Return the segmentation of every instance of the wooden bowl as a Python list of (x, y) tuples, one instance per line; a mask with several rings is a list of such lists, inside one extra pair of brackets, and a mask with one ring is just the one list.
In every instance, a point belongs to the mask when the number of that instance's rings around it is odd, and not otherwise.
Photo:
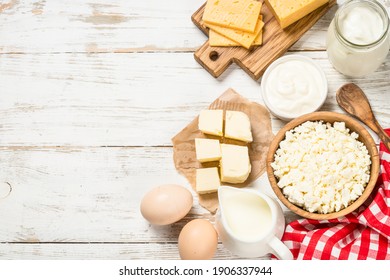
[[(378, 149), (372, 137), (366, 129), (357, 121), (351, 117), (339, 113), (331, 112), (314, 112), (295, 119), (285, 125), (277, 134), (271, 144), (269, 150), (267, 157), (267, 174), (272, 187), (279, 200), (288, 208), (295, 213), (303, 217), (310, 219), (322, 220), (327, 219), (332, 219), (347, 215), (361, 206), (371, 193), (375, 186), (379, 173), (380, 164), (379, 159)], [(371, 158), (371, 164), (370, 179), (362, 195), (349, 206), (339, 211), (326, 214), (312, 213), (292, 203), (286, 198), (277, 184), (277, 179), (274, 175), (274, 171), (270, 164), (274, 161), (274, 156), (276, 151), (279, 147), (279, 143), (284, 140), (286, 132), (294, 128), (307, 121), (322, 121), (332, 123), (337, 122), (344, 122), (351, 132), (355, 132), (359, 134), (358, 140), (365, 144)]]

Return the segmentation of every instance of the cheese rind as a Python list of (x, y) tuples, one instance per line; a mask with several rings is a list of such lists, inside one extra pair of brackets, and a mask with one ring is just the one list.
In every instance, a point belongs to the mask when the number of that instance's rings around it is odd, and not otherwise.
[(204, 133), (212, 135), (221, 136), (223, 136), (223, 110), (202, 110), (200, 113), (198, 123), (199, 130), (200, 130)]
[(251, 0), (208, 0), (202, 18), (205, 23), (214, 24), (219, 26), (226, 27), (249, 32), (254, 32), (257, 22), (258, 17), (263, 3), (257, 1)]
[[(210, 31), (214, 31), (219, 34), (222, 35), (231, 40), (248, 49), (250, 48), (255, 40), (261, 32), (262, 29), (264, 25), (264, 23), (260, 18), (257, 22), (255, 30), (253, 33), (236, 30), (211, 24), (207, 24), (207, 22), (205, 25), (210, 28)], [(209, 36), (210, 38), (210, 33)], [(211, 37), (210, 40), (211, 42)]]
[(226, 111), (225, 130), (225, 137), (228, 138), (243, 141), (249, 143), (253, 141), (253, 137), (251, 131), (251, 125), (249, 117), (244, 113), (240, 111)]
[(248, 177), (251, 171), (251, 166), (249, 156), (248, 147), (228, 144), (221, 144), (221, 148), (222, 156), (220, 163), (221, 173), (221, 181), (229, 183), (241, 183), (245, 182)]
[(218, 140), (211, 139), (197, 138), (195, 140), (195, 147), (197, 160), (202, 163), (207, 162), (213, 161), (217, 161), (221, 159), (221, 153), (220, 144)]
[(281, 28), (285, 28), (292, 24), (323, 5), (330, 0), (265, 0), (265, 2), (280, 24)]
[(218, 168), (216, 167), (212, 167), (210, 168), (201, 168), (196, 170), (196, 191), (200, 194), (210, 193), (215, 192), (217, 191), (220, 185), (219, 175), (218, 172)]

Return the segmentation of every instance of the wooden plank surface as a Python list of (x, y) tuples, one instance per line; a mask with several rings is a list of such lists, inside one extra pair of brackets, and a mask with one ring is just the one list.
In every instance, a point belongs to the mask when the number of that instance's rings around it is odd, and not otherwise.
[[(162, 243), (85, 243), (44, 243), (16, 243), (0, 244), (0, 259), (7, 259), (48, 260), (46, 259), (55, 260), (89, 259), (98, 260), (152, 260), (156, 260), (156, 252), (159, 252), (159, 259), (177, 260), (180, 259), (176, 243)], [(231, 254), (228, 250), (224, 248), (222, 244), (219, 244), (215, 258), (220, 260), (231, 259), (239, 259), (241, 258)]]
[[(178, 259), (176, 241), (182, 226), (193, 218), (204, 218), (214, 222), (214, 217), (197, 205), (197, 197), (184, 178), (175, 171), (172, 160), (171, 138), (224, 91), (230, 87), (250, 99), (261, 103), (260, 81), (256, 82), (235, 65), (218, 79), (212, 78), (193, 58), (193, 51), (207, 39), (191, 22), (190, 16), (205, 0), (173, 0), (120, 1), (111, 2), (102, 0), (85, 1), (3, 0), (0, 4), (0, 220), (0, 259)], [(331, 13), (327, 14), (291, 48), (291, 52), (303, 54), (314, 59), (324, 68), (329, 83), (329, 95), (323, 109), (341, 112), (335, 100), (335, 91), (346, 82), (355, 82), (365, 90), (380, 123), (390, 128), (390, 117), (388, 101), (390, 68), (390, 56), (376, 73), (363, 79), (348, 79), (336, 72), (329, 63), (325, 50), (325, 34), (335, 10)], [(176, 224), (166, 227), (151, 227), (139, 214), (139, 202), (143, 195), (153, 187), (162, 183), (176, 183), (184, 185), (194, 194), (194, 206), (188, 216)], [(263, 175), (252, 187), (273, 195)], [(220, 244), (215, 259), (236, 259)], [(273, 118), (272, 123), (274, 132), (278, 131), (285, 123)], [(285, 211), (287, 222), (296, 219), (295, 215)]]
[[(167, 51), (193, 52), (208, 38), (196, 28), (189, 18), (206, 0), (192, 0), (188, 1), (170, 0), (165, 0), (163, 6), (161, 1), (156, 0), (140, 1), (107, 1), (103, 0), (85, 1), (56, 1), (34, 0), (19, 1), (13, 0), (4, 0), (0, 12), (0, 32), (1, 36), (0, 53), (26, 53), (89, 52), (144, 52)], [(296, 50), (325, 49), (325, 36), (327, 28), (333, 16), (333, 12), (320, 20), (298, 43), (292, 47)]]
[(80, 0), (76, 1), (68, 0), (62, 1), (30, 0), (25, 1), (11, 0), (3, 0), (0, 12), (1, 39), (0, 52), (7, 52), (116, 52), (168, 50), (191, 50), (204, 38), (203, 34), (194, 28), (190, 18), (191, 14), (202, 4), (201, 0), (182, 1), (172, 0), (166, 0), (162, 2), (157, 0), (139, 1), (110, 1), (102, 0), (86, 1)]
[[(263, 104), (259, 84), (246, 75), (242, 70), (235, 66), (219, 79), (214, 79), (197, 64), (190, 53), (102, 54), (65, 53), (63, 54), (2, 54), (0, 62), (0, 82), (1, 86), (0, 105), (0, 146), (61, 146), (65, 145), (78, 146), (170, 146), (172, 137), (197, 115), (201, 109), (205, 108), (230, 86), (245, 97)], [(390, 74), (390, 65), (387, 63), (367, 79), (354, 79), (365, 91), (374, 105), (374, 110), (380, 122), (385, 126), (390, 126), (390, 121), (387, 102), (388, 98), (388, 78)], [(335, 100), (335, 92), (343, 84), (350, 81), (332, 68), (325, 52), (305, 52), (304, 54), (316, 60), (324, 70), (328, 79), (329, 93), (323, 110), (341, 111)], [(285, 123), (274, 118), (273, 127), (275, 133)]]

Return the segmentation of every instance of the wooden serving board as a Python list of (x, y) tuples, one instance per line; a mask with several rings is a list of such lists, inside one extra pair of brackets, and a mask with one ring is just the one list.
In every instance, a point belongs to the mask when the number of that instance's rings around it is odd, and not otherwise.
[[(324, 5), (298, 21), (283, 30), (265, 3), (263, 5), (261, 11), (265, 25), (263, 31), (263, 45), (248, 50), (242, 47), (211, 47), (207, 40), (194, 54), (195, 59), (213, 76), (217, 78), (225, 71), (233, 61), (237, 64), (250, 75), (253, 79), (258, 80), (262, 75), (268, 66), (275, 60), (281, 56), (308, 30), (336, 3), (336, 0), (330, 0), (329, 3)], [(192, 22), (208, 36), (208, 29), (204, 24), (202, 20), (205, 4), (192, 15)], [(265, 0), (260, 0), (262, 3)]]

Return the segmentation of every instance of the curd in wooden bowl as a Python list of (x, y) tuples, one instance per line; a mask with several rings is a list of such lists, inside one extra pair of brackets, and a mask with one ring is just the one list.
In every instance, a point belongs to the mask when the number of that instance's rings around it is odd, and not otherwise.
[[(350, 213), (355, 210), (364, 203), (374, 189), (379, 173), (379, 157), (377, 147), (372, 137), (360, 123), (351, 117), (342, 114), (331, 112), (315, 112), (300, 117), (288, 123), (280, 130), (271, 143), (267, 157), (267, 172), (270, 183), (279, 200), (293, 212), (305, 218), (321, 220), (337, 218)], [(314, 142), (322, 144), (311, 144), (310, 140), (296, 137), (311, 137), (310, 130), (314, 131)], [(278, 163), (282, 159), (292, 162), (289, 167), (283, 163), (280, 171)], [(290, 153), (295, 158), (289, 159)]]

